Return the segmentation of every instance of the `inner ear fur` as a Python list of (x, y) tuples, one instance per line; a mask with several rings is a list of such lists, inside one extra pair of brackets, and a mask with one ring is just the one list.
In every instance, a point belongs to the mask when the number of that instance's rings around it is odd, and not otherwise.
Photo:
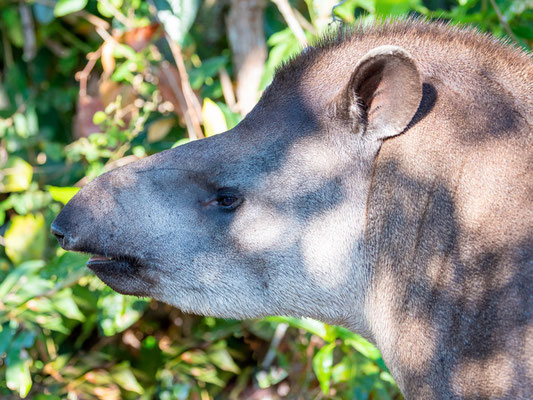
[(341, 104), (337, 104), (337, 109), (341, 108), (344, 115), (357, 124), (359, 133), (380, 140), (400, 134), (405, 130), (415, 114), (422, 98), (422, 84), (420, 74), (415, 62), (409, 53), (400, 47), (387, 45), (375, 48), (366, 54), (358, 63), (347, 86), (341, 96)]

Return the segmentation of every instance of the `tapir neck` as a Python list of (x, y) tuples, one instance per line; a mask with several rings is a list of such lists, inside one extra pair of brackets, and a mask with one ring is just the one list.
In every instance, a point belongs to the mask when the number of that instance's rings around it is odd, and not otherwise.
[(443, 179), (432, 178), (420, 179), (405, 170), (400, 162), (390, 159), (378, 166), (374, 179), (380, 180), (383, 173), (387, 175), (387, 184), (379, 186), (375, 181), (369, 201), (367, 247), (375, 249), (372, 260), (372, 285), (366, 300), (365, 314), (374, 340), (406, 398), (440, 399), (463, 398), (527, 398), (520, 395), (531, 389), (531, 374), (533, 370), (533, 330), (530, 325), (533, 299), (519, 295), (521, 285), (533, 284), (528, 276), (532, 263), (522, 256), (523, 262), (517, 261), (520, 254), (526, 254), (528, 248), (519, 244), (491, 250), (481, 246), (482, 239), (466, 232), (474, 231), (456, 216), (457, 193), (447, 188), (454, 187)]

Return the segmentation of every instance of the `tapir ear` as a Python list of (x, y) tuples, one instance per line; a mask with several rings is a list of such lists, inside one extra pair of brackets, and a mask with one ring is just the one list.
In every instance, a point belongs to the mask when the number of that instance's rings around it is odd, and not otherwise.
[(399, 134), (406, 129), (418, 109), (422, 96), (422, 86), (420, 74), (414, 61), (408, 52), (398, 46), (380, 46), (367, 53), (358, 63), (347, 86), (341, 96), (341, 104), (336, 105), (338, 111), (342, 111), (344, 115), (357, 124), (358, 130), (364, 135), (380, 140)]

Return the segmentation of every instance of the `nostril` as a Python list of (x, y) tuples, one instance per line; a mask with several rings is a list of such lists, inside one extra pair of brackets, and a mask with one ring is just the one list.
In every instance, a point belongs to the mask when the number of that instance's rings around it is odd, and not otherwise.
[(65, 247), (66, 243), (65, 242), (65, 235), (63, 231), (53, 223), (51, 227), (51, 233), (55, 236), (59, 243), (61, 247)]

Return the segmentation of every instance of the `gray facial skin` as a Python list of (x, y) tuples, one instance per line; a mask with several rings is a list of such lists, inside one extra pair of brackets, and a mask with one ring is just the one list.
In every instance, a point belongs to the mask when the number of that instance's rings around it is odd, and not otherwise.
[(305, 316), (353, 329), (377, 345), (406, 398), (430, 399), (533, 399), (533, 65), (529, 56), (489, 38), (470, 31), (410, 20), (343, 32), (308, 49), (279, 71), (255, 108), (238, 126), (223, 134), (163, 152), (102, 175), (83, 188), (63, 209), (51, 227), (64, 249), (97, 254), (87, 265), (107, 284), (120, 293), (149, 296), (196, 314), (245, 319), (271, 315)]

